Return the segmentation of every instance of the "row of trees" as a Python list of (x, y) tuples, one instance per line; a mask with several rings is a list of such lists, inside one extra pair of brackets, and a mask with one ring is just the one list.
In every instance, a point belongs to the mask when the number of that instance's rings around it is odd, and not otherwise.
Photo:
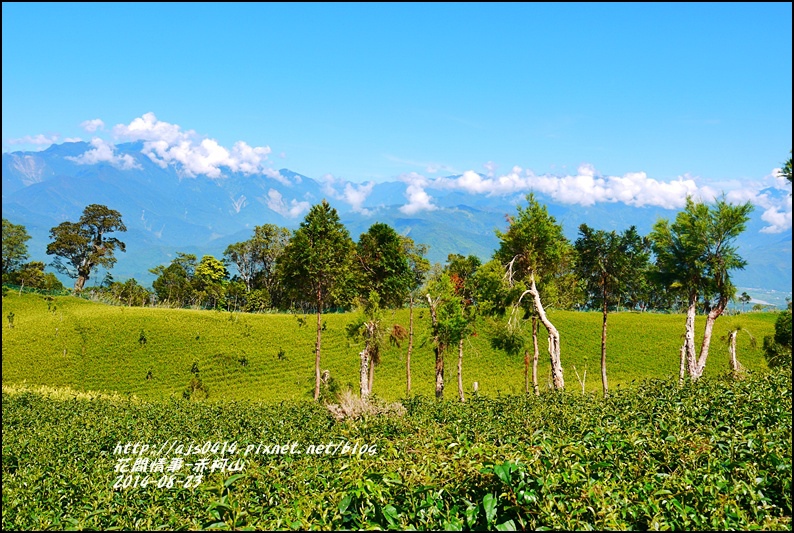
[[(498, 230), (499, 247), (484, 265), (476, 256), (449, 255), (447, 265), (431, 267), (425, 257), (427, 248), (377, 222), (354, 243), (335, 210), (325, 201), (312, 207), (295, 232), (272, 225), (257, 226), (249, 240), (228, 245), (223, 259), (179, 253), (172, 262), (150, 270), (156, 277), (152, 294), (132, 279), (120, 284), (107, 275), (102, 287), (129, 305), (153, 301), (178, 306), (198, 305), (255, 311), (268, 308), (312, 310), (316, 315), (315, 372), (315, 399), (319, 398), (321, 383), (322, 314), (332, 307), (348, 308), (355, 304), (360, 310), (347, 332), (364, 343), (360, 355), (360, 392), (364, 399), (371, 393), (383, 343), (408, 341), (406, 372), (407, 394), (411, 389), (410, 359), (413, 348), (413, 307), (418, 301), (429, 308), (435, 363), (436, 396), (442, 398), (444, 389), (444, 354), (457, 346), (458, 395), (465, 402), (462, 375), (464, 344), (481, 315), (493, 326), (493, 346), (524, 356), (526, 392), (532, 387), (538, 394), (539, 326), (546, 330), (554, 389), (564, 388), (560, 333), (548, 317), (547, 308), (593, 308), (602, 310), (601, 369), (603, 394), (608, 394), (607, 365), (607, 323), (610, 309), (671, 309), (682, 303), (686, 306), (685, 334), (680, 353), (680, 378), (699, 379), (706, 364), (714, 324), (736, 292), (729, 273), (747, 264), (737, 253), (735, 240), (744, 230), (753, 205), (731, 205), (722, 198), (709, 205), (689, 200), (674, 221), (659, 220), (646, 238), (632, 227), (618, 234), (580, 225), (578, 238), (573, 244), (564, 236), (561, 225), (531, 193), (503, 232)], [(115, 250), (125, 251), (124, 243), (108, 234), (126, 231), (119, 212), (95, 204), (88, 206), (77, 223), (65, 222), (52, 229), (47, 253), (56, 256), (52, 266), (75, 279), (75, 292), (81, 292), (96, 267), (112, 268)], [(3, 221), (3, 278), (22, 275), (26, 253), (20, 253), (20, 227)], [(409, 306), (409, 329), (385, 325), (383, 309)], [(695, 350), (694, 316), (700, 308), (707, 316), (699, 354)], [(226, 265), (234, 265), (238, 274), (231, 278)]]

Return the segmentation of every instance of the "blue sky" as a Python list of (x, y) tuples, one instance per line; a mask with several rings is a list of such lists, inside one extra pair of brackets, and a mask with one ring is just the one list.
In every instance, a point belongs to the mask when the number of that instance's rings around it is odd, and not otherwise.
[[(472, 171), (499, 176), (519, 167), (538, 175), (575, 173), (584, 164), (607, 176), (640, 172), (664, 182), (692, 176), (699, 184), (764, 179), (789, 156), (792, 144), (792, 4), (291, 4), (46, 4), (2, 3), (2, 151), (46, 149), (47, 142), (98, 136), (110, 142), (122, 142), (116, 124), (127, 128), (146, 114), (229, 148), (241, 140), (251, 147), (269, 147), (268, 164), (318, 178), (327, 175), (354, 182), (392, 180), (408, 174), (435, 177)], [(96, 118), (104, 127), (88, 131)]]

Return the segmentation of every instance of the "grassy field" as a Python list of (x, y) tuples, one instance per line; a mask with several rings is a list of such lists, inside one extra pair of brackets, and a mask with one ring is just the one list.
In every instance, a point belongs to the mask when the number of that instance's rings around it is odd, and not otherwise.
[[(228, 312), (109, 306), (71, 297), (55, 297), (49, 300), (41, 295), (8, 293), (3, 299), (2, 381), (4, 385), (27, 384), (71, 388), (76, 390), (117, 392), (151, 400), (180, 396), (193, 375), (190, 370), (196, 362), (200, 377), (209, 388), (209, 400), (262, 400), (270, 402), (310, 398), (314, 380), (314, 316), (279, 314), (233, 314)], [(626, 387), (647, 378), (668, 378), (678, 375), (678, 352), (684, 327), (684, 315), (613, 313), (609, 318), (607, 353), (610, 388)], [(552, 310), (549, 316), (561, 333), (562, 360), (568, 390), (581, 390), (573, 367), (584, 377), (587, 391), (600, 391), (599, 374), (601, 314)], [(494, 396), (523, 392), (523, 357), (510, 356), (490, 346), (488, 326), (480, 321), (476, 335), (465, 341), (464, 384), (468, 394), (477, 380), (480, 394)], [(759, 346), (753, 348), (748, 335), (739, 335), (738, 358), (750, 371), (767, 368), (760, 347), (763, 336), (773, 334), (775, 313), (750, 313), (718, 319), (705, 376), (717, 376), (727, 372), (728, 348), (719, 338), (738, 324), (756, 337)], [(347, 339), (344, 326), (354, 318), (349, 314), (325, 314), (321, 365), (342, 385), (357, 390), (360, 345)], [(415, 346), (412, 361), (413, 394), (431, 396), (434, 390), (434, 359), (429, 338), (429, 314), (427, 309), (415, 309)], [(375, 376), (374, 393), (383, 399), (395, 400), (405, 396), (405, 346), (387, 348)], [(456, 397), (456, 349), (446, 353), (446, 398)], [(540, 387), (548, 387), (549, 365), (541, 327)], [(408, 309), (387, 314), (387, 321), (408, 326)], [(701, 335), (704, 319), (698, 316), (697, 333)], [(8, 317), (13, 313), (13, 327)]]

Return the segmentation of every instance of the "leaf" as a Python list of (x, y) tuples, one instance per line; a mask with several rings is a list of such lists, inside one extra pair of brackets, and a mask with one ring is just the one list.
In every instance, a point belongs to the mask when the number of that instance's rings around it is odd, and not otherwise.
[(516, 531), (516, 526), (512, 519), (510, 519), (503, 523), (496, 526), (496, 530), (501, 531)]
[(384, 516), (390, 525), (394, 526), (396, 525), (396, 521), (398, 517), (398, 513), (396, 509), (393, 505), (389, 504), (382, 508), (382, 512)]
[(231, 485), (236, 481), (241, 478), (245, 477), (245, 475), (243, 474), (235, 474), (231, 476), (224, 482), (224, 487), (228, 488)]
[(352, 500), (352, 496), (348, 493), (340, 502), (338, 506), (339, 510), (341, 514), (345, 514)]
[(485, 511), (486, 520), (489, 525), (494, 519), (496, 515), (497, 502), (496, 498), (493, 493), (489, 493), (484, 496), (483, 501), (483, 507)]

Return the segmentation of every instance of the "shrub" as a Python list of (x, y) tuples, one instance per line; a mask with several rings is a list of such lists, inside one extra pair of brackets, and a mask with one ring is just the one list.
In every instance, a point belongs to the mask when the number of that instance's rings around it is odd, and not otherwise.
[(786, 366), (790, 367), (792, 363), (792, 313), (790, 308), (780, 313), (775, 324), (775, 332), (774, 337), (766, 336), (764, 339), (764, 353), (769, 367)]

